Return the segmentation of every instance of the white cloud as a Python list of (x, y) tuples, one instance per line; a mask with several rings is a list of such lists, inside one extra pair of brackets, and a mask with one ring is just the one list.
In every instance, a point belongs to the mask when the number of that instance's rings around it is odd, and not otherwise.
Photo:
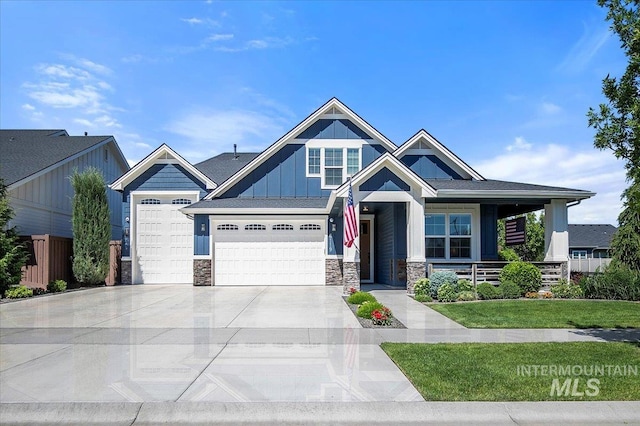
[(624, 165), (608, 151), (600, 151), (588, 147), (578, 150), (568, 146), (553, 144), (530, 144), (520, 137), (505, 149), (505, 153), (477, 163), (473, 167), (486, 178), (587, 190), (598, 193), (595, 197), (569, 209), (569, 223), (617, 223), (617, 217), (622, 208), (620, 196), (626, 186)]
[(148, 144), (143, 142), (137, 142), (133, 144), (139, 148), (147, 149), (151, 149), (151, 145)]
[(209, 42), (213, 42), (229, 40), (234, 38), (234, 34), (213, 34), (206, 39), (205, 38), (205, 43)]
[(559, 106), (550, 102), (543, 102), (540, 106), (540, 110), (543, 114), (550, 115), (554, 115), (559, 113), (562, 112), (562, 108)]
[(78, 79), (85, 80), (91, 77), (87, 71), (73, 67), (59, 64), (40, 64), (37, 68), (41, 74), (59, 78), (68, 79)]
[(27, 111), (34, 111), (36, 108), (32, 105), (27, 103), (22, 105), (22, 109), (26, 110)]
[(86, 127), (94, 127), (94, 124), (90, 121), (86, 119), (81, 118), (77, 118), (73, 120), (76, 123)]
[(76, 60), (79, 65), (89, 70), (99, 74), (106, 75), (112, 74), (112, 70), (104, 65), (98, 64), (89, 60), (81, 58), (77, 58)]
[(596, 28), (589, 27), (585, 22), (582, 36), (571, 48), (561, 63), (557, 67), (558, 71), (570, 73), (577, 73), (585, 70), (592, 59), (611, 36), (609, 29), (605, 25), (600, 25)]
[(201, 24), (204, 22), (203, 20), (198, 18), (193, 17), (191, 18), (181, 18), (181, 21), (185, 22), (191, 25), (194, 25)]

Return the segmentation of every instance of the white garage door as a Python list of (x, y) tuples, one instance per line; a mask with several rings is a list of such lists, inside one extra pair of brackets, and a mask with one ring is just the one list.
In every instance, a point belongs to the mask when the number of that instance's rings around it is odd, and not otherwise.
[(193, 283), (193, 221), (179, 211), (187, 201), (180, 199), (146, 199), (136, 206), (136, 247), (137, 273), (133, 280), (138, 283)]
[(261, 221), (231, 221), (214, 223), (215, 266), (215, 285), (297, 285), (325, 285), (324, 220), (310, 221), (291, 220), (285, 221)]

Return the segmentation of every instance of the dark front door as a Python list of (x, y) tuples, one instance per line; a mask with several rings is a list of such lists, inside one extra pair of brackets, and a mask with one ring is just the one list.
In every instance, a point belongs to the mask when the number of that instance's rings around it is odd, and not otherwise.
[(372, 281), (371, 272), (371, 225), (371, 220), (361, 220), (360, 229), (360, 277), (362, 281)]

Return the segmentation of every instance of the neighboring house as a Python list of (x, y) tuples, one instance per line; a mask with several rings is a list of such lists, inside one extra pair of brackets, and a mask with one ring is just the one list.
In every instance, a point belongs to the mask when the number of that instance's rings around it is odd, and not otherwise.
[[(497, 220), (508, 216), (545, 209), (546, 261), (568, 263), (567, 204), (594, 196), (588, 191), (486, 179), (423, 129), (399, 147), (334, 97), (260, 154), (222, 154), (194, 166), (164, 144), (114, 182), (110, 188), (122, 192), (124, 233), (122, 266), (123, 282), (144, 283), (192, 283), (196, 285), (338, 285), (359, 287), (361, 282), (373, 282), (411, 287), (417, 278), (426, 276), (427, 264), (455, 264), (497, 260)], [(349, 192), (349, 176), (361, 234), (351, 248), (343, 246), (343, 212)]]
[(570, 258), (575, 259), (602, 258), (610, 258), (609, 251), (612, 238), (617, 230), (615, 226), (607, 224), (568, 224), (569, 236), (569, 254)]
[[(103, 172), (106, 183), (110, 182), (130, 169), (113, 136), (71, 136), (64, 130), (0, 130), (0, 176), (8, 188), (9, 201), (14, 210), (15, 218), (10, 222), (10, 226), (16, 226), (20, 235), (47, 234), (60, 237), (72, 238), (72, 227), (71, 223), (73, 190), (69, 178), (75, 168), (80, 171), (91, 165)], [(119, 240), (122, 236), (121, 197), (117, 192), (107, 189), (111, 214), (112, 238)]]

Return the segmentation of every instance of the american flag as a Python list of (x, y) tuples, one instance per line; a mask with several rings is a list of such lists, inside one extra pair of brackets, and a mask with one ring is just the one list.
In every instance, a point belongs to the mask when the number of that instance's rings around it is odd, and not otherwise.
[(509, 220), (505, 222), (505, 240), (506, 246), (510, 246), (524, 244), (526, 243), (526, 217), (520, 217), (515, 219)]
[(353, 197), (351, 183), (349, 179), (349, 189), (346, 210), (345, 208), (344, 215), (344, 245), (350, 248), (353, 244), (355, 239), (358, 235), (358, 229), (355, 210), (353, 201)]

